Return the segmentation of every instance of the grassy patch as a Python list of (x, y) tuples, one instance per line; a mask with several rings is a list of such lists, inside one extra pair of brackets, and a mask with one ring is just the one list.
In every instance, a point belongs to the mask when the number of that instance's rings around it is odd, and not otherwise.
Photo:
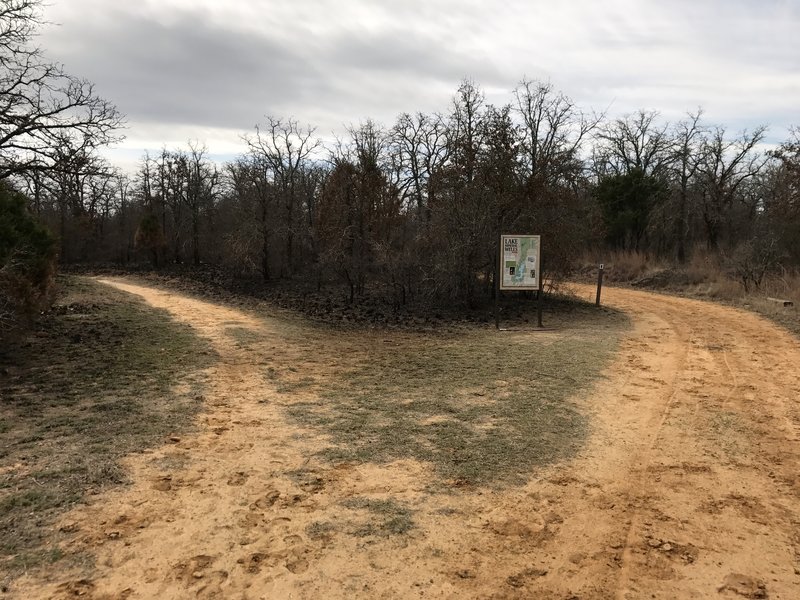
[[(546, 321), (561, 330), (552, 333), (502, 332), (484, 329), (449, 335), (407, 333), (347, 339), (347, 368), (343, 374), (325, 379), (315, 386), (316, 399), (293, 404), (288, 410), (299, 422), (322, 429), (334, 442), (325, 454), (333, 461), (384, 462), (400, 458), (414, 458), (432, 463), (444, 479), (460, 484), (485, 484), (524, 481), (534, 467), (569, 457), (580, 447), (587, 431), (586, 417), (568, 399), (591, 383), (613, 354), (626, 319), (618, 313), (564, 302)], [(322, 352), (344, 354), (333, 341)]]
[[(214, 358), (212, 351), (188, 327), (172, 321), (166, 313), (149, 307), (136, 297), (84, 279), (63, 278), (61, 295), (52, 312), (27, 336), (0, 350), (0, 513), (0, 572), (10, 573), (51, 563), (62, 558), (55, 548), (59, 536), (52, 528), (57, 517), (90, 494), (125, 482), (125, 474), (119, 465), (120, 457), (160, 442), (166, 434), (186, 428), (202, 405), (197, 399), (202, 383), (197, 372)], [(176, 380), (184, 383), (182, 392), (173, 391)]]
[(353, 497), (341, 503), (344, 508), (348, 509), (348, 513), (340, 516), (335, 523), (328, 521), (314, 521), (305, 529), (308, 536), (313, 539), (325, 539), (337, 532), (356, 537), (387, 537), (406, 534), (414, 528), (413, 513), (410, 509), (393, 499), (377, 499), (362, 497)]
[(373, 499), (361, 497), (356, 497), (341, 503), (344, 507), (367, 514), (368, 519), (360, 523), (348, 533), (358, 537), (376, 536), (385, 537), (393, 535), (400, 535), (406, 533), (414, 527), (411, 510), (392, 499)]

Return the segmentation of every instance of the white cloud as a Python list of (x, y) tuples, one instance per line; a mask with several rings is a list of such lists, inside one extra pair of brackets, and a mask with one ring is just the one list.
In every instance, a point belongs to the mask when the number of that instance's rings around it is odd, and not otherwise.
[(522, 77), (548, 79), (582, 106), (619, 115), (642, 108), (659, 110), (666, 118), (675, 118), (702, 105), (709, 121), (739, 129), (764, 123), (772, 125), (772, 137), (780, 141), (789, 125), (797, 123), (796, 103), (800, 96), (800, 3), (793, 0), (672, 1), (632, 0), (513, 1), (496, 4), (462, 0), (352, 1), (340, 3), (318, 0), (145, 0), (135, 3), (112, 3), (105, 0), (53, 0), (45, 16), (61, 25), (46, 28), (40, 40), (53, 58), (64, 61), (70, 71), (95, 81), (99, 90), (130, 116), (126, 152), (204, 138), (213, 152), (226, 153), (241, 147), (237, 139), (268, 113), (316, 124), (323, 136), (371, 116), (389, 124), (400, 111), (446, 110), (461, 77), (470, 76), (486, 88), (489, 102), (510, 101), (509, 92)]

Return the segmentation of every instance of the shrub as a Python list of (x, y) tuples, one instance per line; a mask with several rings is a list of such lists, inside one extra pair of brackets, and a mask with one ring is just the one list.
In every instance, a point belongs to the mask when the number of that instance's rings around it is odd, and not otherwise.
[(741, 243), (731, 254), (727, 259), (728, 268), (732, 276), (741, 282), (746, 292), (750, 292), (752, 288), (760, 291), (765, 275), (777, 269), (780, 258), (777, 241), (773, 236), (768, 236), (754, 238)]
[(37, 312), (48, 306), (52, 299), (57, 254), (55, 239), (26, 209), (27, 198), (0, 181), (0, 331), (14, 327), (23, 319), (29, 320)]
[(144, 216), (140, 222), (136, 232), (134, 241), (136, 249), (144, 250), (149, 253), (153, 266), (157, 268), (158, 264), (159, 251), (165, 247), (166, 241), (160, 222), (155, 214), (149, 213)]

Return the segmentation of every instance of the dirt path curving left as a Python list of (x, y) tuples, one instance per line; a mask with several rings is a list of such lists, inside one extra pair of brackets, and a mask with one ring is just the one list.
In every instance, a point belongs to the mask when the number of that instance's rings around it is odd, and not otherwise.
[[(75, 544), (92, 550), (99, 561), (92, 579), (58, 578), (50, 583), (23, 577), (11, 592), (21, 598), (167, 599), (198, 598), (557, 598), (564, 599), (705, 598), (800, 598), (800, 343), (792, 336), (754, 315), (711, 304), (627, 290), (607, 289), (604, 300), (630, 314), (635, 325), (603, 380), (580, 402), (592, 419), (592, 436), (577, 459), (533, 473), (528, 485), (502, 490), (484, 489), (431, 493), (434, 474), (427, 465), (407, 459), (386, 465), (326, 463), (314, 457), (325, 440), (285, 420), (286, 394), (278, 394), (265, 373), (278, 356), (325, 372), (326, 362), (285, 344), (280, 321), (254, 317), (234, 309), (118, 280), (103, 281), (168, 311), (212, 342), (221, 360), (207, 372), (209, 385), (199, 431), (127, 461), (134, 484), (96, 499), (93, 504), (68, 515), (66, 522), (80, 532)], [(399, 500), (414, 509), (417, 527), (404, 535), (387, 537), (344, 535), (336, 527), (355, 513), (344, 509), (350, 499), (366, 497), (380, 501)], [(236, 341), (244, 335), (253, 342), (245, 346)]]

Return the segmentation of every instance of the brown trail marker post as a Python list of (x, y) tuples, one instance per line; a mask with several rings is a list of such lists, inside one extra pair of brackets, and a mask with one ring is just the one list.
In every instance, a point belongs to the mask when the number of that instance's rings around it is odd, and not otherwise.
[(597, 287), (596, 300), (596, 306), (600, 306), (601, 293), (604, 271), (604, 264), (601, 263), (599, 266)]

